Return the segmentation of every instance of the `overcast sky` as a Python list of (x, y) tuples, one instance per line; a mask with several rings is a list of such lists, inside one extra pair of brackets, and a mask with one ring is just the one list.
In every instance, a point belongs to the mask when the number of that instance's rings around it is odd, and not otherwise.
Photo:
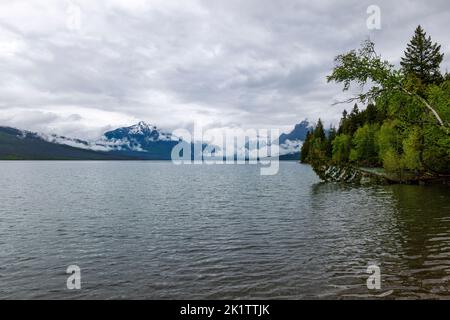
[[(336, 123), (345, 105), (333, 106), (333, 102), (344, 97), (338, 85), (326, 83), (325, 77), (333, 67), (333, 57), (357, 46), (368, 36), (376, 42), (378, 52), (397, 64), (416, 26), (420, 23), (435, 42), (439, 42), (446, 57), (442, 67), (450, 70), (450, 0), (410, 1), (406, 0), (374, 1), (349, 0), (345, 1), (255, 0), (154, 1), (136, 0), (36, 1), (0, 0), (0, 125), (8, 125), (25, 129), (93, 139), (107, 129), (130, 124), (143, 120), (168, 130), (190, 126), (194, 120), (209, 127), (279, 128), (286, 131), (305, 118), (315, 121), (319, 116), (328, 123)], [(381, 30), (369, 30), (366, 25), (368, 5), (378, 5), (381, 10)]]

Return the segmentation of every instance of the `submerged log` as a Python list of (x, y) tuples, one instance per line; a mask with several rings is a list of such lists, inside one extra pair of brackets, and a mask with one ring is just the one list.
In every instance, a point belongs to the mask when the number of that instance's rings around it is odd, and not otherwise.
[(328, 164), (317, 164), (312, 166), (317, 175), (324, 181), (329, 182), (339, 182), (359, 184), (445, 184), (450, 185), (450, 176), (442, 176), (422, 174), (421, 175), (409, 172), (405, 172), (400, 175), (387, 174), (382, 168), (364, 168), (347, 165), (340, 166)]

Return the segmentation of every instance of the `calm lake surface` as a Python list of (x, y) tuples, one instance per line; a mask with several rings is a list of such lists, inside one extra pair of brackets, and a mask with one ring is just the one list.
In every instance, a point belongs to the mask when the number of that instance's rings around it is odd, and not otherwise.
[[(450, 187), (392, 186), (360, 187), (321, 183), (310, 167), (291, 162), (281, 163), (279, 174), (274, 176), (261, 176), (257, 165), (192, 165), (176, 166), (168, 162), (0, 162), (0, 299), (46, 298), (153, 299), (308, 299), (377, 298), (380, 294), (386, 298), (450, 298)], [(81, 269), (82, 289), (70, 291), (66, 287), (66, 267), (77, 264)], [(367, 290), (367, 266), (375, 264), (381, 268), (381, 290)]]

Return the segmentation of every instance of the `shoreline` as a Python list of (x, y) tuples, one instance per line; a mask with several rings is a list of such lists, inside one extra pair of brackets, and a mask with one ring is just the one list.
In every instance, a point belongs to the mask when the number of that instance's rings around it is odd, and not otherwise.
[(415, 175), (411, 173), (404, 173), (400, 176), (388, 174), (381, 168), (370, 168), (358, 167), (350, 165), (341, 166), (337, 165), (323, 164), (318, 165), (312, 165), (313, 170), (320, 178), (326, 182), (334, 182), (362, 184), (377, 184), (381, 185), (394, 184), (424, 185), (435, 184), (441, 184), (450, 186), (450, 176)]

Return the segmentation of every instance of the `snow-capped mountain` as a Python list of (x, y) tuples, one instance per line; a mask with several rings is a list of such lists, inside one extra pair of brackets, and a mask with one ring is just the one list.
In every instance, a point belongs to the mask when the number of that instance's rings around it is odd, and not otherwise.
[(172, 134), (164, 132), (155, 126), (152, 126), (143, 121), (128, 127), (122, 127), (111, 131), (105, 132), (100, 139), (90, 141), (55, 135), (38, 134), (41, 138), (49, 142), (68, 145), (79, 148), (98, 151), (113, 152), (141, 152), (139, 153), (151, 152), (157, 145), (161, 150), (161, 145), (167, 144), (171, 146), (175, 145), (180, 140), (177, 138), (172, 136)]
[(0, 127), (0, 159), (5, 160), (123, 160), (136, 159), (130, 157), (108, 152), (95, 151), (88, 147), (84, 141), (62, 137), (45, 135), (9, 127)]
[(143, 121), (140, 122), (131, 126), (118, 128), (111, 131), (105, 132), (101, 138), (90, 145), (94, 145), (98, 147), (102, 147), (107, 149), (111, 152), (117, 154), (145, 159), (170, 160), (173, 147), (179, 143), (179, 139), (164, 131)]
[(22, 136), (34, 137), (53, 144), (64, 145), (76, 148), (106, 153), (114, 156), (127, 157), (135, 159), (167, 160), (171, 159), (171, 152), (173, 147), (179, 143), (179, 139), (171, 134), (163, 131), (143, 121), (128, 127), (123, 127), (110, 131), (104, 133), (102, 137), (96, 140), (85, 140), (50, 134), (37, 133), (19, 130), (16, 132), (21, 132)]
[(298, 124), (296, 124), (293, 130), (289, 133), (285, 134), (281, 134), (279, 138), (279, 144), (283, 144), (288, 140), (292, 142), (293, 141), (304, 141), (308, 132), (309, 131), (314, 128), (313, 124), (310, 124), (308, 120), (304, 120)]
[[(78, 158), (86, 159), (86, 152), (90, 152), (87, 158), (106, 157), (124, 159), (161, 160), (170, 160), (173, 148), (180, 142), (180, 139), (143, 121), (134, 125), (120, 128), (106, 132), (98, 139), (90, 141), (51, 134), (44, 134), (4, 127), (4, 133), (10, 135), (8, 139), (20, 141), (27, 144), (34, 150), (42, 151), (45, 156), (52, 156), (36, 146), (46, 146), (45, 148), (55, 149), (62, 154), (70, 153), (80, 155)], [(282, 159), (298, 159), (301, 146), (308, 130), (312, 127), (306, 120), (295, 126), (294, 130), (289, 133), (281, 135), (279, 139), (279, 153)], [(253, 143), (245, 145), (245, 150), (239, 150), (238, 154), (255, 154), (259, 144)], [(210, 148), (214, 149), (214, 157), (220, 157), (224, 156), (221, 152), (221, 147), (211, 145)], [(206, 148), (209, 145), (203, 143), (200, 149), (194, 148), (193, 143), (191, 146), (193, 154)], [(20, 154), (11, 149), (10, 153), (13, 157)], [(61, 146), (77, 149), (78, 150), (66, 149), (62, 150)], [(260, 142), (259, 148), (263, 147), (264, 143)]]
[(115, 150), (129, 150), (141, 152), (147, 152), (157, 144), (162, 144), (166, 143), (170, 145), (175, 145), (180, 140), (177, 138), (172, 136), (172, 134), (164, 132), (159, 129), (155, 126), (150, 125), (143, 121), (142, 121), (137, 124), (127, 127), (120, 128), (104, 133), (102, 139), (97, 141), (97, 144), (108, 146)]
[(308, 120), (304, 120), (296, 125), (292, 131), (286, 134), (281, 134), (279, 138), (280, 151), (280, 155), (295, 155), (295, 158), (300, 152), (300, 150), (303, 143), (309, 130), (313, 129), (314, 125), (310, 124)]

